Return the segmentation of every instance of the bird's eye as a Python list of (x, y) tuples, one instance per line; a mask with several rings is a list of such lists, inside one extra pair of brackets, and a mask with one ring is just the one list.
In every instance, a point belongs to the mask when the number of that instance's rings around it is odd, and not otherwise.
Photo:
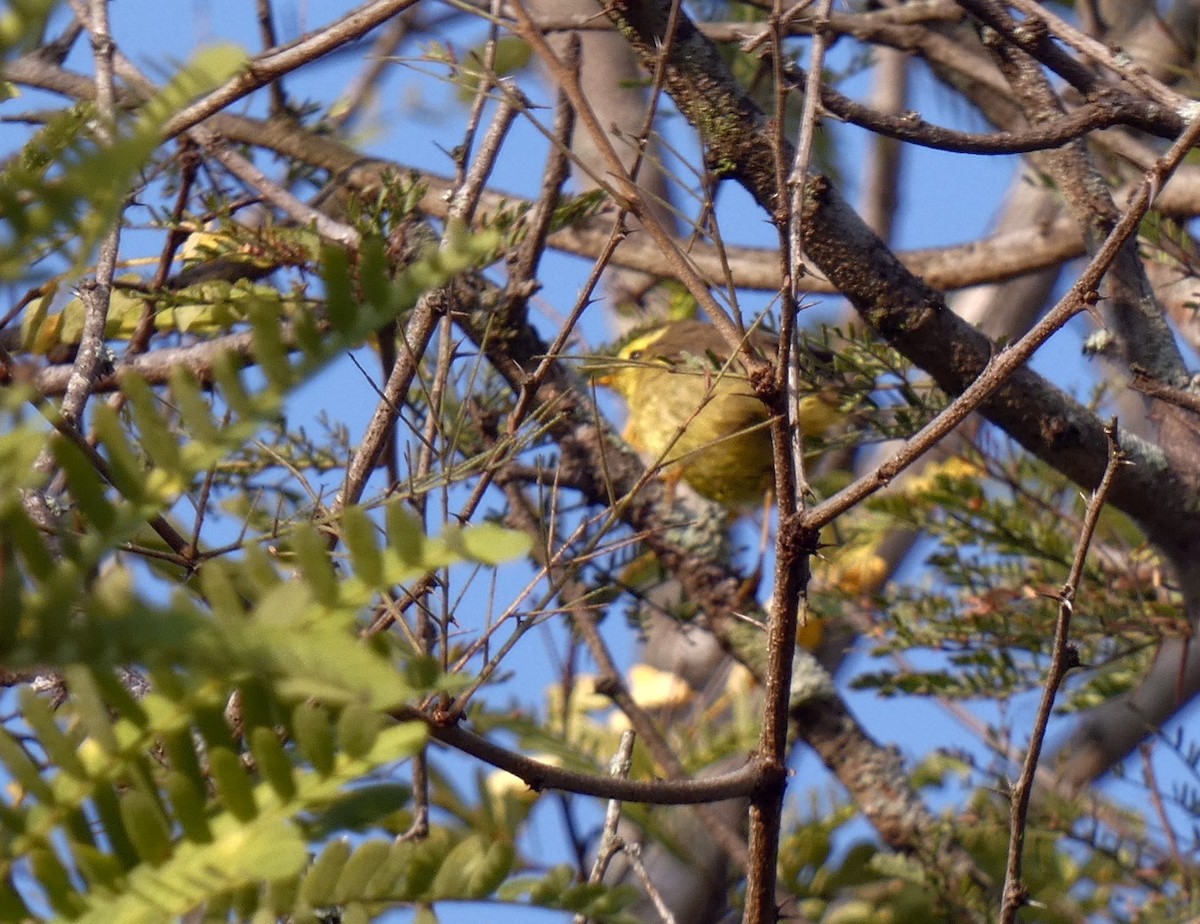
[(630, 353), (629, 356), (630, 359), (635, 361), (641, 359), (644, 351), (640, 350), (635, 350)]

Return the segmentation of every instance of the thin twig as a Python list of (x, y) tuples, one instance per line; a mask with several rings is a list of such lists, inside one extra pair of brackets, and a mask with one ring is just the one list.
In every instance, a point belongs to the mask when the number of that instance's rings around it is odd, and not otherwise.
[(625, 849), (625, 854), (635, 875), (653, 904), (662, 924), (675, 924), (676, 918), (673, 912), (661, 893), (659, 887), (653, 880), (641, 859), (641, 846), (636, 844), (628, 844)]
[[(434, 293), (428, 293), (421, 298), (410, 315), (404, 331), (402, 350), (383, 390), (383, 399), (379, 402), (355, 453), (348, 463), (343, 487), (331, 505), (330, 514), (335, 519), (346, 507), (358, 502), (377, 463), (416, 374), (419, 361), (430, 341), (441, 313), (438, 300), (434, 298)], [(331, 544), (338, 541), (335, 533), (331, 538)]]
[[(256, 0), (256, 10), (262, 44), (265, 49), (272, 49), (278, 44), (271, 6), (271, 0)], [(285, 112), (287, 105), (286, 96), (281, 77), (271, 81), (269, 87), (272, 115), (279, 115)]]
[(1200, 413), (1200, 396), (1193, 392), (1180, 388), (1173, 387), (1149, 376), (1144, 369), (1134, 365), (1131, 369), (1133, 377), (1129, 385), (1137, 391), (1175, 406), (1196, 413)]
[[(299, 224), (311, 226), (325, 239), (344, 247), (353, 248), (358, 247), (360, 235), (354, 228), (335, 219), (299, 200), (287, 189), (271, 179), (249, 160), (231, 149), (228, 144), (211, 126), (197, 125), (186, 131), (186, 136), (196, 143), (202, 145), (235, 176)], [(116, 70), (142, 93), (148, 96), (154, 91), (154, 84), (131, 61), (114, 49), (113, 60)]]
[[(65, 421), (59, 413), (42, 401), (35, 401), (34, 405), (60, 434), (74, 445), (86, 458), (102, 479), (115, 487), (115, 480), (105, 459), (83, 435), (78, 428)], [(161, 514), (154, 514), (147, 522), (174, 554), (165, 558), (185, 568), (193, 567), (195, 563), (195, 550)], [(8, 358), (6, 352), (0, 347), (0, 360)]]
[(355, 249), (360, 245), (361, 236), (356, 229), (303, 202), (282, 185), (274, 181), (249, 160), (233, 150), (218, 136), (202, 127), (197, 127), (189, 133), (203, 144), (207, 151), (232, 174), (260, 194), (262, 198), (277, 208), (294, 221), (303, 226), (311, 226), (322, 238), (346, 248)]
[[(743, 335), (724, 309), (713, 296), (706, 281), (697, 271), (671, 232), (658, 220), (651, 203), (646, 201), (632, 181), (578, 81), (578, 75), (555, 54), (520, 0), (515, 0), (512, 9), (517, 19), (514, 29), (530, 45), (574, 106), (578, 119), (585, 127), (610, 173), (606, 178), (595, 178), (600, 186), (608, 192), (619, 205), (637, 217), (646, 232), (660, 248), (662, 257), (672, 275), (678, 278), (733, 349), (740, 354)], [(746, 360), (755, 365), (753, 358), (746, 354)]]
[[(604, 823), (597, 847), (597, 851), (588, 878), (589, 884), (597, 884), (601, 883), (611, 860), (625, 845), (617, 832), (621, 815), (621, 801), (613, 799), (608, 802)], [(636, 735), (631, 729), (622, 732), (617, 751), (610, 762), (609, 773), (614, 778), (627, 779), (632, 765), (632, 753)], [(588, 919), (585, 915), (577, 914), (573, 920), (573, 924), (587, 924)]]
[[(466, 165), (474, 147), (475, 139), (491, 89), (497, 84), (497, 76), (495, 70), (496, 52), (499, 34), (497, 25), (493, 20), (489, 25), (488, 37), (483, 46), (483, 55), (477, 75), (477, 82), (471, 105), (465, 123), (462, 140), (450, 153), (456, 169), (455, 178), (455, 186), (460, 188), (464, 185)], [(496, 6), (499, 0), (491, 0), (492, 6)]]
[(647, 95), (647, 103), (642, 123), (635, 136), (636, 143), (635, 156), (629, 167), (628, 175), (631, 182), (637, 185), (654, 126), (665, 87), (666, 73), (666, 62), (669, 57), (675, 33), (675, 25), (679, 17), (682, 4), (681, 0), (671, 0), (664, 45), (652, 71), (650, 89)]
[[(509, 276), (506, 286), (506, 301), (503, 311), (503, 329), (510, 329), (523, 322), (529, 298), (537, 285), (537, 270), (546, 247), (555, 212), (563, 194), (564, 185), (569, 177), (571, 160), (570, 144), (575, 122), (573, 109), (560, 88), (556, 94), (555, 113), (551, 137), (551, 145), (538, 198), (528, 217), (525, 236), (509, 263)], [(577, 71), (579, 58), (578, 36), (571, 36), (564, 52), (564, 66)]]
[[(901, 172), (904, 155), (903, 145), (894, 138), (877, 135), (869, 140), (870, 149), (863, 178), (860, 210), (865, 223), (884, 241), (891, 244), (898, 210)], [(907, 106), (909, 75), (909, 57), (894, 49), (883, 48), (876, 52), (875, 76), (870, 101), (872, 109), (887, 117), (902, 118)]]
[[(438, 325), (437, 354), (431, 382), (428, 388), (426, 418), (423, 425), (415, 464), (408, 469), (417, 480), (423, 480), (432, 472), (434, 456), (439, 436), (445, 437), (442, 419), (456, 352), (454, 338), (453, 324), (449, 314), (443, 314)], [(435, 590), (440, 589), (443, 596), (441, 610), (439, 649), (442, 669), (448, 669), (452, 649), (449, 628), (452, 611), (445, 598), (450, 586), (448, 567), (440, 570), (431, 588)], [(432, 606), (425, 605), (423, 598), (417, 598), (418, 623), (417, 631), (424, 653), (431, 654), (428, 648), (433, 640), (429, 618), (432, 614)], [(414, 506), (422, 522), (428, 527), (428, 492), (423, 492), (414, 499)], [(442, 522), (449, 522), (446, 492), (444, 488), (441, 493), (443, 508), (440, 512)], [(447, 456), (454, 452), (453, 439), (442, 439), (442, 447)], [(397, 440), (394, 420), (390, 438)], [(459, 522), (469, 522), (468, 518)]]
[[(384, 400), (378, 405), (358, 449), (347, 468), (346, 481), (332, 508), (335, 514), (359, 499), (386, 443), (425, 350), (432, 336), (444, 297), (432, 291), (421, 298), (407, 325), (401, 346), (401, 355), (384, 389)], [(479, 152), (459, 189), (454, 193), (449, 217), (469, 224), (507, 132), (518, 112), (518, 105), (507, 94), (503, 97)], [(448, 235), (440, 246), (448, 247)]]
[(330, 107), (329, 121), (336, 127), (343, 130), (355, 120), (376, 89), (388, 67), (394, 63), (394, 57), (401, 44), (411, 31), (407, 17), (397, 15), (376, 39), (371, 49), (365, 56), (364, 68), (350, 83), (346, 91)]
[(1194, 864), (1185, 859), (1173, 824), (1167, 813), (1153, 764), (1153, 750), (1150, 742), (1143, 742), (1139, 747), (1139, 752), (1142, 758), (1144, 779), (1153, 806), (1163, 830), (1171, 857), (1178, 870), (1181, 890), (1185, 899), (1190, 903), (1193, 895), (1193, 874)]
[(1048, 724), (1058, 690), (1066, 673), (1079, 664), (1078, 654), (1069, 640), (1071, 618), (1088, 551), (1106, 498), (1123, 459), (1115, 421), (1104, 428), (1109, 442), (1108, 459), (1103, 475), (1088, 504), (1071, 568), (1059, 595), (1059, 607), (1050, 663), (1029, 746), (1020, 775), (1012, 786), (1009, 849), (1000, 919), (1001, 924), (1013, 924), (1020, 908), (1030, 900), (1028, 890), (1021, 877), (1028, 808)]
[(340, 17), (324, 29), (281, 48), (273, 49), (252, 59), (242, 73), (172, 117), (163, 128), (164, 137), (169, 138), (186, 131), (261, 87), (302, 66), (318, 59), (333, 50), (357, 39), (398, 13), (415, 4), (418, 0), (374, 0)]
[[(496, 463), (487, 465), (474, 483), (471, 495), (464, 506), (463, 520), (469, 519), (492, 485), (499, 463), (517, 447), (516, 436), (531, 412), (537, 408), (535, 398), (542, 381), (558, 361), (583, 312), (589, 304), (613, 253), (623, 239), (614, 232), (610, 237), (608, 245), (597, 260), (568, 317), (561, 327), (554, 341), (532, 371), (527, 373), (516, 383), (517, 393), (514, 405), (507, 418), (504, 431), (509, 438), (504, 449), (504, 456), (497, 456)], [(433, 579), (428, 577), (417, 582), (407, 595), (410, 603), (423, 593), (423, 588)], [(388, 613), (371, 626), (370, 633), (374, 634), (391, 624), (392, 616)], [(484, 643), (503, 621), (503, 616), (483, 635)], [(462, 656), (462, 662), (475, 654), (473, 645)], [(464, 706), (470, 697), (459, 694), (458, 703)], [(488, 330), (482, 332), (479, 337), (481, 344), (492, 332)], [(511, 329), (502, 325), (497, 332)], [(652, 475), (648, 472), (645, 477), (649, 479)]]
[[(1061, 218), (1050, 225), (993, 235), (966, 244), (898, 253), (905, 266), (940, 291), (1002, 281), (1075, 258), (1085, 252), (1074, 219)], [(355, 188), (365, 193), (377, 189), (381, 178), (404, 168), (390, 161), (368, 159), (329, 138), (310, 135), (303, 128), (220, 113), (209, 123), (218, 133), (232, 141), (260, 146), (342, 175), (353, 165)], [(780, 287), (782, 277), (773, 258), (779, 248), (728, 247), (725, 253), (699, 242), (687, 250), (688, 259), (704, 279), (724, 279), (727, 266), (737, 288), (773, 291)], [(15, 82), (79, 98), (94, 98), (94, 87), (90, 82), (27, 56), (5, 65), (6, 76)], [(565, 252), (595, 258), (611, 229), (600, 219), (557, 231), (548, 238), (549, 245)], [(644, 272), (662, 272), (662, 256), (654, 240), (629, 240), (613, 259), (614, 265)], [(1196, 209), (1195, 183), (1183, 185), (1181, 172), (1156, 202), (1159, 209), (1173, 215), (1186, 215)], [(420, 207), (433, 217), (443, 217), (448, 209), (444, 196), (449, 185), (446, 179), (424, 173), (430, 188)], [(804, 292), (825, 293), (836, 291), (828, 281), (812, 274), (799, 281)], [(510, 195), (487, 194), (480, 203), (485, 210), (522, 202)], [(1119, 188), (1115, 193), (1119, 201), (1127, 192)]]
[[(802, 222), (798, 219), (802, 212), (804, 192), (806, 187), (816, 126), (822, 83), (822, 70), (827, 41), (824, 32), (819, 29), (814, 31), (811, 52), (811, 62), (805, 89), (797, 144), (791, 171), (787, 183), (790, 194), (790, 215), (794, 217), (789, 226), (789, 249), (793, 284), (802, 275), (804, 262), (803, 255)], [(821, 0), (817, 14), (817, 22), (827, 21), (833, 0)], [(782, 49), (777, 49), (777, 56), (782, 59)], [(798, 296), (798, 291), (793, 287), (793, 297)]]
[(487, 180), (490, 176), (509, 130), (518, 114), (529, 109), (529, 101), (514, 86), (503, 84), (500, 98), (495, 113), (480, 145), (480, 149), (471, 166), (451, 200), (450, 217), (461, 221), (470, 226)]

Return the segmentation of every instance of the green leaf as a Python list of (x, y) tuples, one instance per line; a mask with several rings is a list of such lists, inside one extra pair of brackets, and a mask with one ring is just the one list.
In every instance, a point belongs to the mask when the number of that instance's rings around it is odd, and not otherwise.
[(22, 789), (40, 801), (45, 802), (54, 800), (52, 790), (43, 778), (39, 769), (22, 745), (6, 729), (0, 728), (0, 762), (11, 777)]
[(185, 839), (201, 844), (209, 843), (214, 839), (208, 820), (204, 792), (198, 789), (190, 778), (176, 770), (172, 770), (167, 774), (164, 784), (165, 793), (171, 804), (175, 819), (179, 824)]
[(339, 877), (333, 894), (335, 903), (342, 903), (367, 898), (366, 887), (372, 878), (384, 864), (390, 854), (391, 842), (381, 840), (370, 840), (360, 845), (348, 859)]
[(601, 884), (577, 883), (572, 867), (564, 864), (556, 867), (541, 878), (521, 877), (506, 882), (496, 891), (499, 899), (510, 902), (523, 901), (534, 907), (569, 911), (591, 919), (619, 924), (636, 924), (640, 919), (625, 912), (640, 896), (631, 886), (608, 886)]
[(338, 719), (337, 728), (337, 737), (343, 753), (354, 759), (361, 759), (370, 753), (385, 722), (385, 717), (378, 712), (352, 703), (343, 709)]
[(209, 402), (201, 393), (199, 384), (190, 369), (181, 367), (171, 370), (171, 389), (172, 401), (194, 442), (199, 444), (222, 445), (222, 432), (213, 417)]
[(194, 741), (190, 728), (185, 725), (163, 729), (160, 739), (167, 755), (167, 759), (175, 774), (179, 775), (188, 781), (195, 792), (202, 793), (206, 791), (207, 780), (201, 768), (194, 747)]
[(109, 475), (118, 491), (131, 503), (140, 504), (146, 501), (145, 481), (146, 471), (125, 433), (123, 425), (116, 411), (106, 403), (98, 403), (92, 410), (93, 425), (105, 450)]
[(285, 698), (316, 698), (336, 705), (355, 701), (384, 711), (399, 706), (412, 695), (383, 646), (359, 639), (354, 631), (353, 613), (329, 613), (310, 600), (305, 584), (293, 583), (276, 586), (256, 609), (254, 623), (231, 619), (223, 622), (225, 654), (258, 676), (276, 678)]
[[(100, 850), (90, 844), (72, 843), (71, 849), (74, 860), (91, 889), (117, 890), (125, 886), (125, 871), (115, 855)], [(12, 920), (5, 917), (0, 910), (0, 920)]]
[(65, 672), (74, 703), (91, 738), (110, 754), (115, 754), (119, 747), (107, 706), (102, 696), (94, 674), (90, 670), (78, 665), (66, 667)]
[(160, 865), (171, 855), (171, 838), (169, 829), (156, 801), (140, 790), (134, 789), (123, 794), (120, 801), (121, 817), (125, 828), (140, 858), (154, 867)]
[(392, 502), (385, 506), (385, 516), (387, 540), (387, 551), (398, 559), (401, 570), (407, 573), (419, 568), (423, 562), (422, 552), (425, 541), (425, 533), (420, 523), (397, 502)]
[(258, 814), (258, 808), (251, 783), (237, 754), (224, 747), (212, 749), (209, 754), (210, 771), (216, 785), (222, 805), (236, 818), (241, 821), (252, 821)]
[(55, 854), (48, 849), (33, 849), (28, 856), (33, 873), (54, 910), (63, 917), (74, 918), (82, 908), (81, 897), (71, 884), (69, 873)]
[(327, 807), (314, 814), (307, 827), (310, 837), (314, 840), (320, 840), (339, 832), (360, 831), (379, 825), (391, 816), (410, 806), (412, 793), (409, 787), (396, 783), (378, 783), (358, 786), (342, 794)]
[(155, 485), (161, 493), (151, 494), (166, 502), (186, 487), (186, 474), (182, 468), (178, 436), (172, 430), (158, 408), (158, 398), (144, 379), (137, 376), (127, 376), (121, 383), (121, 390), (130, 401), (130, 409), (138, 428), (138, 441), (167, 480), (165, 484)]
[(279, 393), (285, 392), (295, 379), (288, 357), (288, 350), (283, 342), (277, 313), (269, 310), (261, 305), (254, 305), (250, 313), (250, 320), (254, 334), (254, 352), (259, 367), (272, 387)]
[(505, 528), (493, 523), (486, 522), (465, 528), (460, 533), (464, 556), (469, 559), (493, 566), (528, 555), (532, 547), (532, 538), (524, 532)]
[(351, 853), (349, 842), (344, 838), (338, 838), (329, 842), (315, 860), (305, 876), (301, 891), (301, 896), (304, 902), (311, 907), (321, 907), (333, 904), (338, 881)]
[(7, 873), (0, 881), (0, 920), (9, 921), (18, 921), (35, 920), (32, 914), (11, 881), (11, 873)]
[(342, 517), (341, 534), (350, 556), (351, 565), (356, 576), (370, 588), (380, 589), (384, 586), (382, 558), (378, 545), (378, 529), (362, 507), (354, 505), (345, 509)]
[(393, 894), (413, 900), (430, 898), (432, 885), (456, 841), (453, 833), (444, 828), (438, 827), (430, 830), (424, 841), (406, 841), (395, 844), (393, 848), (394, 855), (388, 863), (401, 870), (401, 875), (394, 887)]
[(51, 444), (55, 458), (62, 467), (70, 490), (84, 516), (102, 533), (112, 530), (116, 519), (116, 510), (105, 496), (105, 485), (95, 469), (79, 448), (65, 438), (57, 438)]
[(93, 791), (93, 802), (103, 830), (111, 843), (111, 850), (124, 869), (132, 869), (139, 861), (136, 849), (129, 837), (121, 818), (120, 807), (120, 797), (115, 787), (110, 783), (102, 783)]
[(430, 897), (437, 899), (449, 898), (460, 899), (482, 898), (491, 894), (503, 880), (510, 870), (515, 854), (512, 845), (504, 841), (495, 841), (474, 833), (462, 839), (447, 855), (429, 889)]
[(305, 702), (296, 707), (292, 717), (292, 732), (301, 751), (317, 773), (326, 777), (332, 773), (334, 765), (334, 736), (332, 722), (327, 709), (317, 704)]
[(283, 802), (289, 802), (296, 796), (297, 788), (292, 765), (276, 732), (271, 728), (261, 726), (253, 728), (250, 734), (250, 747), (260, 774), (268, 783)]
[(373, 917), (364, 906), (358, 903), (349, 903), (342, 906), (342, 924), (371, 924)]
[(161, 141), (161, 128), (168, 118), (195, 97), (219, 85), (245, 63), (245, 54), (226, 44), (199, 53), (142, 106), (135, 117), (112, 126), (113, 138), (105, 144), (97, 143), (90, 125), (96, 117), (94, 107), (80, 105), (54, 118), (0, 175), (0, 211), (14, 219), (0, 245), (0, 276), (20, 278), (28, 269), (30, 254), (40, 252), (47, 240), (71, 240), (77, 245), (68, 258), (76, 275), (119, 213), (131, 186)]
[(291, 542), (298, 564), (303, 572), (307, 588), (321, 605), (332, 607), (338, 606), (339, 584), (330, 557), (327, 544), (311, 523), (304, 522), (296, 525), (291, 534)]
[(356, 313), (356, 300), (353, 293), (354, 288), (350, 273), (349, 253), (343, 248), (326, 247), (322, 251), (322, 265), (324, 272), (323, 276), (326, 288), (326, 311), (333, 329), (344, 336), (348, 335), (353, 329)]
[(199, 575), (199, 583), (205, 597), (214, 612), (225, 614), (241, 614), (246, 610), (243, 600), (234, 583), (232, 570), (225, 561), (218, 559), (207, 563)]
[(281, 918), (290, 913), (297, 903), (299, 896), (300, 882), (297, 877), (287, 877), (268, 882), (262, 910), (271, 913), (273, 924), (275, 919)]

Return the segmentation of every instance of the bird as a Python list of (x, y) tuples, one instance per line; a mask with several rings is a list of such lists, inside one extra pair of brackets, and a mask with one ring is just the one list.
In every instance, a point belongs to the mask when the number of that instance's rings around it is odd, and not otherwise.
[[(598, 363), (598, 382), (622, 396), (629, 410), (624, 436), (630, 445), (662, 467), (667, 480), (683, 480), (702, 496), (730, 509), (762, 502), (773, 486), (773, 465), (769, 410), (750, 385), (745, 367), (716, 327), (699, 319), (673, 320), (634, 332), (614, 356)], [(834, 395), (819, 392), (802, 396), (798, 410), (801, 428), (806, 437), (825, 433), (840, 419)], [(750, 351), (771, 362), (777, 356), (778, 338), (757, 328), (745, 338)], [(816, 357), (826, 362), (833, 357)]]

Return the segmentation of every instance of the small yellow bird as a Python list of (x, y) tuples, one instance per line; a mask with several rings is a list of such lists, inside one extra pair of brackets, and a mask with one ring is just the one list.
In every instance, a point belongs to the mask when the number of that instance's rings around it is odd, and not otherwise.
[[(624, 438), (633, 446), (666, 467), (668, 477), (681, 478), (701, 495), (730, 508), (761, 501), (774, 481), (768, 411), (747, 380), (745, 368), (736, 358), (731, 360), (729, 346), (716, 327), (698, 320), (681, 320), (664, 324), (637, 334), (604, 367), (598, 381), (622, 395), (630, 410)], [(830, 395), (815, 394), (802, 397), (798, 416), (805, 436), (824, 433), (841, 417)], [(777, 337), (757, 330), (748, 336), (748, 346), (768, 360), (774, 359), (778, 345)]]

